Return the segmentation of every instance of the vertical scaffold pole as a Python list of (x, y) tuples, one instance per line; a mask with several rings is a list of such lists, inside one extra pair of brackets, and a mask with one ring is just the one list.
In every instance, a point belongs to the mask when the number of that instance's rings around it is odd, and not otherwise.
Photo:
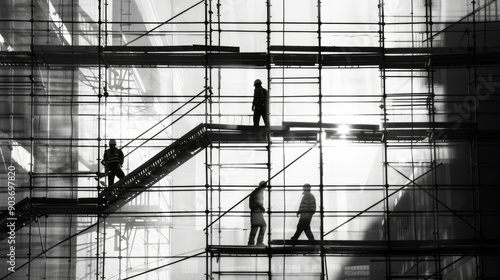
[[(34, 45), (34, 22), (35, 4), (33, 0), (31, 0), (30, 7), (31, 14), (30, 27), (30, 69), (30, 132), (30, 147), (31, 151), (30, 162), (30, 175), (29, 194), (30, 200), (33, 195), (34, 185), (33, 186), (34, 162), (35, 164), (34, 156), (35, 148), (34, 144), (35, 130), (35, 89), (34, 66), (35, 62)], [(32, 223), (29, 224), (28, 245), (28, 270), (27, 274), (28, 280), (31, 279), (32, 242)]]
[[(270, 136), (270, 129), (271, 123), (270, 112), (271, 96), (272, 92), (271, 85), (271, 59), (270, 55), (271, 37), (271, 0), (267, 0), (266, 3), (266, 63), (267, 77), (268, 93), (267, 110), (267, 114), (266, 118), (268, 123), (266, 127), (267, 149), (267, 177), (268, 185), (267, 183), (268, 195), (268, 228), (267, 232), (268, 238), (269, 243), (272, 239), (272, 226), (271, 222), (272, 208), (271, 202), (272, 204), (271, 193), (272, 186), (271, 177), (271, 146), (272, 144)], [(271, 280), (272, 278), (271, 265), (272, 267), (272, 255), (270, 251), (270, 247), (268, 245), (268, 279)]]
[[(473, 80), (471, 84), (469, 81), (468, 91), (468, 95), (473, 101), (469, 100), (469, 107), (470, 117), (469, 121), (475, 124), (474, 134), (470, 144), (470, 153), (471, 179), (473, 191), (475, 194), (473, 201), (473, 211), (477, 211), (477, 216), (474, 214), (474, 228), (476, 229), (475, 237), (482, 241), (480, 243), (481, 245), (483, 240), (482, 221), (481, 192), (481, 187), (479, 163), (479, 149), (477, 121), (477, 106), (479, 106), (478, 90), (479, 86), (477, 82), (478, 80), (477, 64), (473, 64), (472, 74), (470, 67), (466, 69), (469, 71), (469, 75)], [(477, 61), (475, 59), (477, 53), (476, 12), (476, 0), (471, 0), (472, 8), (472, 41), (473, 61)], [(482, 264), (483, 258), (481, 255), (475, 254), (476, 272), (476, 278), (479, 279), (485, 277)], [(486, 34), (484, 34), (485, 39), (486, 41)]]
[[(268, 225), (267, 234), (268, 238), (267, 239), (269, 243), (272, 239), (272, 227), (271, 220), (272, 210), (271, 187), (272, 184), (271, 179), (271, 145), (272, 145), (270, 132), (271, 126), (271, 113), (270, 115), (271, 99), (272, 90), (271, 87), (271, 56), (270, 52), (271, 42), (271, 0), (267, 0), (266, 3), (266, 61), (267, 79), (268, 91), (269, 89), (268, 99), (266, 103), (267, 109), (267, 124), (266, 128), (267, 148), (267, 200), (269, 206), (267, 212)], [(269, 280), (273, 279), (272, 278), (271, 268), (272, 262), (272, 255), (270, 251), (270, 247), (268, 245), (268, 254), (267, 275)]]
[[(434, 123), (435, 119), (434, 111), (435, 105), (434, 107), (435, 98), (433, 89), (432, 68), (432, 63), (429, 62), (427, 66), (427, 72), (428, 94), (429, 94), (426, 105), (428, 106), (427, 110), (429, 115), (428, 120), (430, 123)], [(431, 0), (426, 0), (425, 6), (426, 10), (426, 35), (429, 40), (426, 40), (427, 47), (432, 48), (432, 43), (433, 39), (432, 34), (432, 7)], [(429, 145), (431, 148), (431, 160), (433, 179), (438, 174), (434, 171), (436, 158), (434, 154), (432, 154), (432, 139), (430, 139)], [(416, 240), (418, 236), (418, 230), (416, 208), (414, 210), (414, 239)], [(418, 256), (416, 262), (418, 268), (420, 261)], [(432, 126), (432, 134), (435, 135), (434, 126)], [(415, 190), (413, 193), (414, 199), (415, 199), (416, 194)], [(416, 184), (413, 182), (413, 187)], [(436, 183), (435, 179), (433, 183)], [(417, 274), (419, 271), (417, 269)], [(438, 271), (436, 269), (436, 274)], [(412, 162), (413, 165), (413, 159)]]
[[(434, 192), (434, 227), (435, 230), (434, 237), (436, 244), (439, 244), (440, 235), (439, 230), (439, 220), (438, 187), (437, 182), (438, 178), (436, 169), (437, 159), (436, 137), (432, 137), (429, 141), (432, 170), (432, 176)], [(427, 103), (429, 114), (429, 123), (435, 123), (435, 108), (434, 77), (433, 75), (434, 71), (432, 63), (428, 63), (427, 68), (427, 76), (429, 99)], [(427, 21), (426, 24), (427, 38), (430, 38), (426, 42), (429, 49), (433, 48), (433, 38), (432, 34), (433, 30), (432, 7), (432, 0), (426, 0), (426, 17)], [(435, 272), (437, 279), (441, 279), (441, 258), (440, 254), (436, 254), (434, 260), (435, 264)], [(432, 135), (435, 135), (435, 127), (433, 124), (432, 129)]]
[[(209, 166), (211, 166), (211, 159), (212, 147), (205, 149), (205, 197), (206, 198), (205, 205), (205, 220), (207, 229), (205, 232), (205, 269), (206, 271), (205, 276), (206, 280), (211, 279), (211, 260), (209, 252), (210, 241), (212, 230), (208, 228), (210, 221), (210, 205), (212, 200), (210, 199), (211, 191), (210, 171)], [(205, 63), (204, 68), (205, 73), (204, 77), (205, 99), (205, 113), (204, 120), (207, 124), (210, 118), (211, 121), (211, 116), (209, 116), (211, 109), (208, 102), (209, 83), (208, 79), (210, 74), (209, 63), (209, 52), (208, 48), (211, 44), (211, 26), (212, 22), (211, 5), (212, 1), (205, 0), (204, 5), (204, 13), (205, 17), (204, 24)]]
[[(385, 56), (385, 33), (384, 35), (385, 27), (384, 0), (379, 0), (378, 9), (379, 7), (379, 45), (381, 50), (380, 55), (381, 56), (379, 68), (381, 75), (382, 108), (382, 115), (383, 131), (384, 135), (382, 143), (383, 147), (383, 197), (385, 198), (384, 205), (384, 239), (386, 241), (390, 241), (389, 198), (388, 166), (388, 156), (387, 133), (387, 126), (386, 126), (388, 118), (387, 113), (387, 104), (386, 81)], [(390, 280), (391, 274), (391, 258), (389, 254), (385, 254), (386, 278)], [(388, 246), (386, 250), (390, 249)]]
[[(102, 13), (102, 0), (98, 0), (98, 43), (97, 47), (98, 49), (97, 53), (98, 65), (98, 91), (99, 101), (101, 100), (101, 96), (102, 90), (101, 85), (102, 81), (101, 64), (101, 58), (100, 58), (102, 50), (101, 44), (102, 37), (101, 39), (102, 19), (101, 17)], [(99, 256), (100, 250), (100, 241), (99, 237), (101, 217), (102, 211), (101, 212), (102, 206), (99, 201), (97, 211), (98, 211), (97, 215), (96, 228), (96, 255), (95, 253), (96, 261), (95, 259), (96, 267), (95, 274), (96, 280), (99, 280), (99, 262), (100, 254)], [(98, 195), (100, 190), (99, 183), (97, 183)], [(100, 142), (100, 139), (97, 140)]]
[[(100, 19), (99, 26), (100, 26), (99, 31), (99, 57), (101, 58), (103, 55), (103, 49), (107, 44), (108, 35), (107, 30), (108, 29), (107, 24), (108, 21), (107, 16), (108, 12), (107, 10), (108, 4), (107, 0), (103, 0), (104, 9), (103, 14), (104, 20)], [(106, 255), (106, 226), (106, 216), (103, 216), (102, 221), (102, 234), (101, 238), (102, 250), (102, 258), (101, 265), (102, 263), (101, 276), (101, 280), (105, 280)], [(103, 83), (104, 87), (105, 96), (108, 96), (108, 89), (107, 78), (109, 66), (105, 64), (104, 67), (104, 81), (101, 80), (101, 61), (99, 58), (99, 91), (101, 88), (101, 83)], [(122, 107), (123, 109), (122, 103), (123, 99), (120, 98), (120, 117), (124, 116), (121, 114)], [(104, 25), (104, 31), (101, 29), (101, 25)], [(101, 32), (105, 32), (104, 33), (101, 38)], [(101, 12), (99, 16), (101, 18)], [(120, 131), (124, 131), (121, 128)], [(107, 121), (107, 118), (104, 119)], [(121, 127), (121, 121), (120, 124)]]
[(322, 80), (322, 31), (321, 4), (321, 0), (317, 0), (317, 25), (318, 54), (317, 52), (318, 60), (318, 92), (319, 122), (320, 132), (318, 142), (319, 140), (319, 168), (320, 174), (319, 183), (320, 201), (319, 205), (320, 219), (320, 234), (321, 248), (320, 252), (321, 256), (321, 279), (325, 279), (326, 275), (326, 262), (325, 249), (323, 245), (324, 235), (324, 178), (323, 145), (323, 103)]

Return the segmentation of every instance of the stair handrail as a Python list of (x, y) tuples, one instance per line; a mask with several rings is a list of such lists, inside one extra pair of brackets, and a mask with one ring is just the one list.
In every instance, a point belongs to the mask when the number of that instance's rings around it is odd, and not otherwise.
[[(206, 89), (204, 89), (201, 91), (186, 102), (181, 106), (168, 115), (151, 127), (145, 131), (135, 138), (129, 141), (128, 143), (121, 147), (122, 150), (141, 137), (158, 125), (167, 119), (172, 116), (196, 98), (206, 91)], [(206, 101), (207, 97), (204, 97), (202, 101), (201, 101), (188, 111), (180, 116), (180, 117), (162, 129), (152, 137), (136, 147), (131, 151), (127, 153), (127, 154), (123, 156), (126, 157), (136, 150), (141, 147), (148, 142), (153, 138), (157, 136), (165, 130), (167, 129), (178, 121), (186, 115), (188, 114), (204, 102)]]
[(206, 129), (206, 125), (204, 123), (200, 123), (200, 124), (178, 139), (165, 148), (153, 157), (148, 160), (132, 171), (123, 178), (111, 186), (105, 188), (98, 196), (106, 196), (111, 193), (109, 192), (118, 191), (118, 189), (131, 191), (128, 187), (123, 188), (124, 185), (128, 185), (136, 183), (138, 179), (142, 178), (146, 173), (151, 170), (145, 170), (151, 166), (162, 165), (161, 159), (167, 154), (163, 152), (172, 149), (172, 148), (182, 146), (186, 141), (190, 141), (191, 138), (200, 133), (204, 133)]

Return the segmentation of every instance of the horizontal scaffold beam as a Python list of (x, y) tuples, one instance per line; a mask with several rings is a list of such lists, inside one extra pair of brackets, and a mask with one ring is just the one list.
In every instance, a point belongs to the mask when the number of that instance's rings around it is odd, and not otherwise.
[(0, 52), (0, 66), (28, 66), (32, 64), (47, 66), (72, 66), (89, 67), (102, 66), (125, 67), (203, 67), (207, 66), (216, 67), (250, 67), (263, 68), (268, 65), (283, 66), (315, 66), (319, 64), (326, 67), (375, 67), (387, 69), (425, 69), (431, 66), (436, 68), (445, 67), (468, 67), (472, 65), (495, 66), (500, 65), (500, 50), (495, 48), (473, 52), (468, 49), (458, 48), (392, 48), (341, 46), (322, 47), (308, 46), (270, 46), (269, 53), (263, 52), (240, 52), (239, 47), (221, 46), (202, 46), (198, 45), (186, 46), (108, 46), (104, 47), (96, 46), (53, 46), (39, 45), (33, 47), (33, 51), (6, 51)]
[(325, 254), (334, 256), (337, 255), (344, 256), (348, 255), (357, 256), (364, 255), (379, 256), (394, 255), (403, 256), (424, 255), (431, 256), (436, 254), (445, 255), (468, 255), (479, 254), (500, 256), (500, 241), (496, 239), (449, 239), (447, 240), (393, 240), (389, 241), (379, 240), (329, 240), (319, 241), (298, 240), (294, 241), (290, 240), (272, 240), (269, 247), (226, 245), (214, 245), (209, 247), (210, 253), (215, 256), (233, 256), (264, 255), (273, 254), (278, 255), (282, 254), (289, 255), (312, 254), (319, 254), (322, 246), (325, 250)]

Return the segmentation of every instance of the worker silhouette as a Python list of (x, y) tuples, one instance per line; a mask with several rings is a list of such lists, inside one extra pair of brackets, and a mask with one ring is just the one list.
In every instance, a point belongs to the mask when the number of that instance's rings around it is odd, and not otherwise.
[(108, 185), (110, 186), (114, 184), (114, 178), (115, 176), (121, 179), (126, 176), (125, 175), (121, 168), (123, 164), (124, 160), (124, 156), (122, 150), (116, 147), (116, 140), (112, 139), (109, 142), (109, 149), (106, 150), (104, 154), (103, 159), (101, 162), (105, 167), (105, 171), (108, 176)]
[(263, 191), (267, 184), (264, 180), (259, 183), (259, 187), (255, 188), (250, 195), (249, 200), (249, 205), (251, 212), (251, 229), (248, 242), (248, 245), (251, 246), (255, 245), (255, 238), (258, 231), (257, 242), (256, 246), (266, 246), (263, 242), (264, 237), (267, 225), (264, 219), (263, 214), (265, 210), (263, 203), (264, 198)]
[(253, 118), (253, 123), (255, 127), (259, 126), (260, 118), (262, 117), (265, 126), (268, 127), (268, 91), (262, 87), (262, 83), (260, 79), (256, 79), (254, 82), (254, 95), (252, 104)]
[(303, 196), (299, 208), (297, 212), (297, 216), (301, 215), (300, 216), (297, 226), (297, 229), (295, 233), (290, 239), (294, 241), (298, 239), (302, 232), (306, 232), (305, 233), (307, 237), (311, 242), (315, 240), (314, 236), (311, 231), (310, 224), (313, 216), (316, 210), (316, 201), (314, 196), (311, 192), (311, 185), (306, 183), (303, 187)]

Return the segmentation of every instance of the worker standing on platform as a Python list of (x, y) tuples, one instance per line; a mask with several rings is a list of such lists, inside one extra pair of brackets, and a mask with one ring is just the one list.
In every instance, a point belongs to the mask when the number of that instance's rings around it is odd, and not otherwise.
[(112, 139), (109, 142), (109, 146), (110, 148), (105, 151), (103, 158), (101, 162), (105, 167), (105, 171), (108, 175), (108, 185), (110, 186), (114, 184), (114, 178), (115, 176), (121, 179), (126, 176), (125, 175), (121, 168), (123, 164), (124, 160), (124, 155), (121, 149), (116, 148), (116, 140)]
[(249, 237), (248, 244), (251, 246), (255, 244), (255, 236), (257, 235), (257, 231), (259, 231), (257, 238), (257, 246), (266, 246), (263, 242), (266, 229), (267, 225), (264, 219), (263, 214), (265, 210), (263, 203), (264, 199), (263, 192), (264, 189), (267, 185), (265, 181), (261, 181), (259, 184), (259, 187), (255, 188), (250, 195), (249, 200), (249, 205), (251, 212), (251, 229)]
[(314, 196), (311, 192), (311, 185), (306, 183), (303, 187), (303, 196), (299, 208), (297, 212), (297, 216), (301, 215), (300, 216), (299, 221), (297, 225), (297, 229), (295, 233), (291, 238), (291, 240), (297, 240), (303, 231), (305, 233), (307, 237), (311, 242), (315, 240), (314, 236), (311, 231), (310, 224), (313, 216), (316, 210), (316, 201)]
[(259, 126), (260, 118), (262, 116), (264, 124), (267, 128), (268, 124), (268, 91), (262, 87), (262, 83), (260, 79), (256, 79), (254, 82), (254, 96), (252, 104), (253, 120), (254, 126)]

